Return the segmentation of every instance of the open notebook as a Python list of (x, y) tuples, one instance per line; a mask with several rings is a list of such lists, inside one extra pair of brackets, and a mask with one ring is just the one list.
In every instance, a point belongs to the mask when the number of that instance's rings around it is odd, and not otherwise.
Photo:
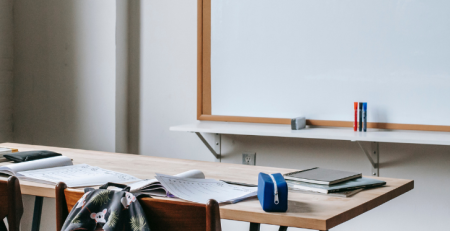
[(54, 185), (60, 182), (64, 182), (69, 187), (80, 187), (101, 185), (109, 182), (120, 183), (131, 182), (141, 180), (130, 175), (84, 164), (73, 165), (70, 158), (62, 156), (48, 158), (9, 165), (0, 167), (0, 173), (17, 176), (20, 180), (24, 180), (39, 183)]
[(0, 173), (14, 176), (18, 176), (17, 173), (20, 172), (39, 169), (43, 169), (56, 167), (67, 166), (73, 165), (72, 161), (70, 158), (63, 156), (56, 156), (58, 157), (54, 157), (37, 160), (24, 162), (20, 163), (12, 164), (0, 167)]
[(193, 202), (205, 204), (211, 199), (215, 199), (219, 203), (229, 202), (232, 203), (236, 203), (243, 200), (257, 195), (257, 187), (250, 187), (228, 184), (222, 181), (211, 179), (186, 178), (161, 174), (156, 173), (156, 177), (164, 188), (168, 190), (171, 194), (181, 199)]
[[(167, 191), (165, 187), (161, 186), (163, 185), (156, 179), (146, 179), (128, 185), (130, 188), (130, 192), (137, 193), (143, 193), (154, 196), (167, 197), (175, 197)], [(174, 176), (185, 178), (201, 179), (205, 179), (205, 177), (204, 173), (198, 170), (190, 170), (176, 175)]]
[(185, 200), (200, 203), (205, 203), (210, 199), (215, 199), (218, 203), (228, 202), (235, 203), (243, 200), (247, 198), (256, 196), (257, 191), (257, 187), (250, 187), (235, 185), (231, 185), (224, 182), (212, 179), (205, 179), (204, 173), (198, 170), (191, 170), (173, 176), (156, 173), (156, 179), (144, 180), (130, 184), (130, 192), (148, 194), (153, 196), (170, 197), (176, 197)]

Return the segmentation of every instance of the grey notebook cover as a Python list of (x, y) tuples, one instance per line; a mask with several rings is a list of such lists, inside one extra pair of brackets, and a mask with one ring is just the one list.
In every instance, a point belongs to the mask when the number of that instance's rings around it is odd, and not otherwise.
[(346, 171), (336, 170), (321, 168), (313, 168), (296, 172), (288, 173), (284, 175), (286, 179), (302, 181), (313, 183), (322, 184), (333, 184), (352, 179), (356, 178), (361, 177), (361, 173), (350, 172)]
[(293, 181), (288, 180), (286, 181), (289, 187), (291, 187), (306, 190), (321, 192), (326, 193), (330, 193), (351, 190), (361, 188), (367, 188), (385, 185), (387, 183), (384, 181), (374, 179), (362, 177), (333, 185), (330, 186), (303, 182)]

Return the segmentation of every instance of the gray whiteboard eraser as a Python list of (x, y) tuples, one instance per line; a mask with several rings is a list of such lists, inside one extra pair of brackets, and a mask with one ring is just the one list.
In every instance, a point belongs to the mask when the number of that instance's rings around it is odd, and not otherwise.
[(293, 118), (291, 121), (291, 129), (293, 130), (297, 130), (304, 129), (306, 126), (306, 118), (304, 117), (296, 117), (298, 118)]

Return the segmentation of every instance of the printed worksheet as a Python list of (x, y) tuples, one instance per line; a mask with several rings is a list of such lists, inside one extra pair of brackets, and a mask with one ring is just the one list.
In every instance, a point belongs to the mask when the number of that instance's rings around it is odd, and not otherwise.
[(136, 181), (141, 180), (130, 175), (84, 164), (79, 164), (77, 165), (60, 167), (26, 171), (18, 172), (17, 176), (21, 179), (46, 184), (56, 184), (59, 182), (64, 182), (69, 187), (80, 187), (101, 185), (109, 182), (120, 183)]
[(231, 185), (224, 182), (212, 179), (199, 179), (185, 178), (161, 174), (157, 174), (156, 179), (172, 194), (177, 197), (188, 201), (206, 204), (211, 199), (215, 199), (218, 203), (227, 202), (235, 203), (244, 199), (251, 197), (256, 196), (257, 192), (257, 187), (250, 187)]

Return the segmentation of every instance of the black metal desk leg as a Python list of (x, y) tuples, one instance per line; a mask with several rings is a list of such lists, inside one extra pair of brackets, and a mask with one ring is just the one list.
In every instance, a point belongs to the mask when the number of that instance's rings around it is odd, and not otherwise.
[(280, 226), (279, 229), (279, 231), (287, 231), (288, 227), (286, 226)]
[(253, 231), (260, 231), (260, 223), (250, 223), (250, 229), (248, 230)]
[(36, 196), (35, 200), (33, 218), (31, 231), (39, 231), (40, 227), (41, 216), (42, 212), (43, 198), (44, 197)]

